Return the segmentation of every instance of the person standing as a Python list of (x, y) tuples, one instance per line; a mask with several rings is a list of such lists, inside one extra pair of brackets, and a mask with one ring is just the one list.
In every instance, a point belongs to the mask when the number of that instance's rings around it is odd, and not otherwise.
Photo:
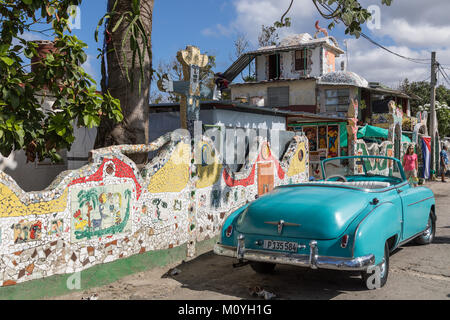
[(441, 172), (442, 182), (446, 182), (445, 179), (445, 173), (446, 175), (447, 167), (449, 162), (447, 152), (447, 146), (445, 145), (444, 144), (440, 153), (441, 167)]
[(416, 153), (415, 155), (414, 145), (410, 145), (407, 150), (406, 154), (404, 156), (403, 161), (403, 165), (406, 177), (408, 181), (412, 180), (414, 182), (418, 181), (417, 175), (418, 169), (418, 158)]

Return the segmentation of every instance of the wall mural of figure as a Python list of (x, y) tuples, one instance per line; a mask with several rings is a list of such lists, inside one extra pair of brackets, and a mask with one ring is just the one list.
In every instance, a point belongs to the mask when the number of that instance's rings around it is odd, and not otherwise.
[(318, 135), (319, 149), (328, 149), (327, 136), (327, 126), (319, 126), (318, 129)]
[(334, 126), (328, 126), (328, 140), (329, 144), (328, 153), (328, 158), (332, 158), (340, 156), (339, 155), (339, 128), (340, 127), (332, 125)]
[(18, 223), (13, 225), (12, 228), (14, 231), (14, 243), (17, 244), (33, 241), (41, 240), (42, 232), (42, 223), (39, 221), (35, 221), (29, 222), (22, 220)]
[(316, 126), (312, 127), (304, 127), (303, 130), (309, 141), (309, 148), (310, 152), (314, 152), (317, 151), (317, 132), (318, 130)]
[(55, 220), (51, 222), (50, 229), (48, 232), (49, 235), (54, 235), (58, 236), (62, 235), (63, 231), (63, 220), (61, 219), (57, 220)]

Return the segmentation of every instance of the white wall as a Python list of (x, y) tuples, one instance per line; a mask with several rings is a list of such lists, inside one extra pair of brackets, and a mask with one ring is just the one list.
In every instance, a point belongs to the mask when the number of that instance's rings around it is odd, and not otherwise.
[(51, 164), (49, 161), (45, 161), (39, 165), (37, 162), (27, 163), (26, 155), (24, 151), (15, 151), (6, 159), (0, 155), (0, 170), (11, 176), (23, 190), (27, 192), (34, 191), (41, 191), (48, 187), (58, 174), (67, 169), (67, 163), (65, 155), (65, 152), (61, 152), (63, 159), (63, 164)]
[[(68, 163), (68, 170), (74, 170), (80, 168), (89, 162), (87, 160), (90, 151), (94, 148), (95, 141), (97, 133), (97, 128), (90, 129), (82, 127), (83, 128), (78, 128), (74, 125), (74, 132), (75, 140), (72, 146), (70, 151), (67, 151)], [(69, 158), (79, 158), (80, 160), (73, 160)], [(86, 160), (81, 160), (83, 158)]]
[(237, 84), (231, 86), (231, 92), (232, 100), (234, 100), (238, 97), (247, 97), (249, 100), (253, 97), (262, 97), (264, 100), (264, 105), (267, 106), (268, 104), (267, 89), (270, 87), (280, 87), (289, 86), (289, 105), (310, 105), (308, 106), (316, 105), (316, 80), (314, 79), (307, 80), (306, 78), (301, 80), (289, 81), (276, 81), (265, 83), (259, 83)]
[[(96, 128), (91, 129), (83, 128), (78, 128), (75, 124), (74, 129), (75, 140), (70, 151), (63, 150), (59, 153), (63, 158), (63, 164), (51, 164), (49, 160), (39, 163), (27, 163), (26, 160), (25, 152), (21, 151), (14, 152), (6, 159), (0, 155), (0, 169), (12, 177), (25, 192), (34, 191), (41, 191), (48, 187), (58, 174), (68, 169), (73, 170), (81, 167), (88, 163), (87, 157), (94, 146), (97, 132)], [(51, 97), (45, 96), (39, 94), (38, 101), (43, 100), (42, 105), (43, 110), (51, 110), (55, 100)], [(85, 160), (77, 161), (68, 161), (66, 157), (85, 158)]]
[[(230, 110), (202, 110), (200, 113), (200, 119), (204, 124), (211, 125), (222, 125), (226, 127), (232, 127), (275, 130), (286, 130), (286, 118), (281, 116), (266, 115), (254, 113), (237, 112)], [(152, 141), (167, 133), (180, 128), (180, 119), (179, 112), (164, 112), (162, 113), (151, 113), (149, 121), (149, 140)]]
[[(324, 66), (327, 63), (324, 61), (325, 53), (325, 49), (320, 46), (318, 47), (307, 49), (310, 51), (309, 56), (310, 61), (308, 64), (308, 72), (306, 76), (313, 77), (318, 77), (322, 76), (326, 69)], [(303, 72), (295, 71), (295, 50), (287, 52), (280, 52), (280, 70), (281, 74), (280, 78), (289, 79), (297, 79), (301, 78), (305, 76)], [(261, 81), (268, 80), (267, 60), (270, 54), (256, 57), (256, 67), (257, 81)]]

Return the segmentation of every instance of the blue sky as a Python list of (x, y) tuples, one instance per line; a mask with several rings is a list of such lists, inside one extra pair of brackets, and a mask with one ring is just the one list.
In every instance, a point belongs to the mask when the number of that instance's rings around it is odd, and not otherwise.
[[(232, 63), (233, 41), (239, 34), (245, 35), (252, 44), (252, 49), (257, 48), (257, 37), (262, 24), (270, 24), (279, 19), (288, 6), (290, 0), (197, 0), (193, 1), (179, 0), (155, 0), (152, 40), (154, 68), (161, 61), (169, 61), (175, 57), (177, 51), (188, 45), (196, 45), (203, 51), (216, 56), (217, 71), (223, 71)], [(450, 23), (445, 13), (450, 11), (450, 0), (433, 0), (437, 5), (431, 6), (422, 0), (394, 0), (392, 7), (383, 7), (380, 0), (360, 0), (365, 6), (376, 4), (380, 7), (380, 29), (369, 30), (364, 26), (364, 31), (373, 38), (394, 51), (413, 58), (429, 58), (431, 50), (438, 50), (438, 59), (441, 63), (450, 65)], [(339, 41), (341, 47), (345, 49), (343, 40), (348, 38), (349, 70), (356, 72), (370, 81), (380, 81), (394, 87), (405, 77), (413, 81), (425, 80), (429, 75), (429, 65), (412, 63), (396, 57), (374, 46), (364, 39), (355, 39), (344, 34), (342, 25), (328, 32)], [(98, 47), (102, 45), (102, 37), (97, 44), (94, 39), (94, 34), (98, 21), (106, 11), (106, 0), (84, 0), (81, 8), (81, 30), (74, 30), (74, 34), (87, 43), (89, 47), (87, 51), (89, 59), (84, 68), (99, 82), (100, 78), (100, 62), (96, 59)], [(311, 0), (296, 0), (289, 16), (292, 18), (292, 27), (283, 31), (281, 37), (290, 34), (307, 32), (313, 35), (315, 31), (314, 22), (319, 19), (322, 27), (326, 27), (329, 22), (320, 17)], [(42, 34), (27, 35), (35, 39), (43, 39)]]
[[(233, 39), (224, 37), (204, 35), (201, 31), (219, 22), (223, 23), (232, 20), (233, 13), (229, 8), (230, 4), (226, 1), (218, 7), (216, 0), (189, 1), (173, 0), (166, 1), (156, 0), (154, 10), (152, 39), (154, 68), (158, 65), (159, 61), (168, 61), (176, 56), (176, 52), (188, 45), (197, 45), (201, 50), (217, 56), (217, 69), (226, 69), (231, 63), (229, 56), (232, 51)], [(106, 0), (84, 0), (81, 7), (81, 29), (72, 32), (87, 44), (89, 60), (86, 68), (99, 83), (100, 77), (100, 61), (96, 59), (98, 53), (97, 48), (101, 47), (103, 36), (100, 31), (99, 43), (95, 43), (94, 34), (98, 22), (106, 10)], [(42, 38), (39, 34), (35, 34), (38, 38)]]

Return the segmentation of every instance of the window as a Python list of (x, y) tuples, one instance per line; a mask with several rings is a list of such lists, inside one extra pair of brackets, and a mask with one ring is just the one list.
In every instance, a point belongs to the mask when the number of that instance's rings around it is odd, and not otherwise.
[(267, 92), (268, 100), (268, 106), (273, 107), (284, 107), (289, 106), (289, 87), (269, 87)]
[(269, 80), (276, 79), (278, 79), (280, 76), (280, 56), (279, 54), (269, 55)]
[(350, 96), (349, 89), (341, 89), (339, 90), (325, 90), (326, 96), (326, 101), (325, 103), (327, 112), (347, 112), (349, 108), (350, 103), (350, 99), (349, 96)]
[(295, 51), (295, 71), (306, 71), (307, 67), (307, 50), (299, 50)]

